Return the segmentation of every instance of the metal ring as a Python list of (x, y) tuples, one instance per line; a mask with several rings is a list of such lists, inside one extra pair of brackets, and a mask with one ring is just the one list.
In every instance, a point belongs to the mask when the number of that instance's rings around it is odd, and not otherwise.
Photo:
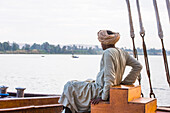
[(143, 37), (145, 36), (145, 33), (140, 33), (140, 36)]
[(152, 92), (150, 94), (150, 98), (152, 98), (152, 94), (154, 98), (156, 98), (155, 94)]

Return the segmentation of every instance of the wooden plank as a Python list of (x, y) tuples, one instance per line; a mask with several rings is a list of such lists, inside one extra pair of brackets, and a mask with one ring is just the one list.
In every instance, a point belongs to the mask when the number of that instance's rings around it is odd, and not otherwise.
[(156, 113), (170, 113), (169, 111), (161, 111), (157, 110)]
[(153, 101), (147, 103), (145, 107), (145, 113), (155, 113), (157, 108), (157, 100), (155, 99), (153, 99)]
[(140, 87), (140, 85), (119, 85), (117, 86), (112, 86), (111, 89), (119, 89), (124, 90), (125, 89), (126, 90), (131, 89), (136, 87)]
[[(156, 109), (156, 99), (141, 98), (141, 87), (139, 86), (132, 86), (120, 85), (122, 86), (117, 86), (111, 87), (110, 92), (110, 103), (100, 103), (96, 105), (91, 105), (91, 113), (155, 113)], [(129, 102), (127, 101), (132, 100)]]
[(21, 107), (25, 106), (36, 105), (41, 105), (54, 104), (58, 104), (59, 96), (52, 96), (50, 97), (38, 97), (22, 98), (13, 98), (1, 99), (0, 102), (0, 109), (5, 108)]
[(146, 104), (152, 101), (155, 101), (157, 99), (153, 98), (145, 98), (139, 97), (141, 98), (135, 99), (129, 102), (130, 103), (142, 104)]
[[(141, 104), (128, 103), (128, 104), (125, 109), (126, 111), (126, 113), (145, 113), (145, 105)], [(122, 109), (124, 109), (123, 106)], [(123, 113), (123, 112), (122, 111), (122, 113)]]
[(132, 85), (118, 85), (120, 86), (115, 86), (111, 87), (110, 92), (111, 90), (115, 90), (116, 88), (117, 92), (119, 89), (120, 91), (123, 90), (127, 90), (128, 94), (128, 101), (129, 101), (139, 98), (141, 95), (141, 87), (139, 84), (138, 86)]
[(137, 86), (139, 87), (135, 87), (128, 90), (128, 102), (141, 97), (141, 86)]
[[(35, 112), (39, 113), (43, 112), (41, 113), (51, 113), (49, 112), (54, 113), (60, 113), (63, 108), (64, 107), (60, 104), (50, 104), (52, 105), (48, 105), (34, 106), (26, 106), (22, 107), (10, 108), (0, 109), (0, 112), (3, 113), (16, 113), (14, 112), (19, 113), (26, 113), (24, 112), (28, 113), (26, 112), (31, 113), (37, 113)], [(54, 112), (55, 111), (57, 112)]]
[(157, 110), (161, 111), (165, 111), (170, 112), (170, 108), (166, 107), (157, 107)]
[(10, 108), (0, 109), (0, 112), (5, 111), (3, 112), (7, 111), (5, 112), (10, 111), (14, 111), (21, 110), (34, 108), (34, 106), (24, 106), (26, 107), (22, 107)]
[(128, 94), (128, 90), (113, 89), (112, 89), (110, 89), (110, 104), (112, 104), (114, 106), (120, 105), (127, 104)]
[(0, 111), (15, 111), (20, 110), (33, 109), (46, 108), (58, 107), (62, 107), (64, 105), (60, 104), (51, 104), (49, 105), (45, 105), (33, 106), (35, 105), (29, 106), (20, 107), (10, 108), (0, 109)]
[[(92, 103), (91, 108), (91, 113), (106, 113), (110, 112), (110, 108), (111, 108), (110, 104), (100, 103), (101, 104), (93, 105)], [(114, 108), (113, 107), (113, 109), (114, 109)]]
[[(40, 94), (28, 93), (24, 93), (24, 97), (39, 97), (52, 96), (60, 96), (62, 95), (50, 94)], [(16, 97), (16, 92), (7, 92), (9, 95), (10, 96), (14, 98)]]

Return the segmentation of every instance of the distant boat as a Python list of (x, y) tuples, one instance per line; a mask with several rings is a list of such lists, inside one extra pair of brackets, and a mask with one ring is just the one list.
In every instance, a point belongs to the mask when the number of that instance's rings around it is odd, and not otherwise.
[(72, 56), (72, 58), (80, 58), (77, 56)]
[(73, 55), (75, 54), (72, 54), (72, 58), (78, 58), (80, 57)]
[(40, 57), (44, 57), (46, 56), (42, 56)]

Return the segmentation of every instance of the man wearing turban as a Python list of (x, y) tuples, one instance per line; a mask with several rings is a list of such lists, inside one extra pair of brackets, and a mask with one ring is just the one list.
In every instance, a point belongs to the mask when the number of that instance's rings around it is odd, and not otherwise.
[[(119, 39), (120, 37), (119, 33), (114, 32), (107, 30), (100, 30), (98, 33), (98, 39), (101, 43), (102, 47), (104, 51), (102, 57), (100, 65), (100, 71), (97, 76), (96, 81), (70, 81), (65, 84), (63, 93), (62, 94), (59, 100), (59, 103), (63, 104), (64, 108), (63, 113), (73, 113), (83, 111), (90, 111), (90, 104), (97, 104), (102, 100), (108, 100), (109, 98), (109, 94), (110, 86), (118, 85), (122, 84), (131, 85), (135, 82), (136, 79), (139, 75), (142, 68), (142, 65), (136, 60), (132, 57), (126, 52), (120, 49), (115, 47), (115, 45)], [(131, 70), (124, 80), (122, 82), (122, 79), (125, 69), (126, 66), (131, 66), (132, 68)]]

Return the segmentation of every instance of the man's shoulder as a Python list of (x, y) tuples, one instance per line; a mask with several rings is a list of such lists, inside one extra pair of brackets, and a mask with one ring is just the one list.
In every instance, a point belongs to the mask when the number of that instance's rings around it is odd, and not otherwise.
[(109, 48), (104, 51), (105, 52), (107, 53), (108, 51), (108, 53), (113, 52), (119, 52), (117, 51), (122, 52), (127, 52), (119, 48)]
[(121, 55), (119, 54), (123, 55), (125, 55), (129, 54), (125, 51), (119, 48), (109, 48), (105, 50), (103, 54), (106, 55)]

